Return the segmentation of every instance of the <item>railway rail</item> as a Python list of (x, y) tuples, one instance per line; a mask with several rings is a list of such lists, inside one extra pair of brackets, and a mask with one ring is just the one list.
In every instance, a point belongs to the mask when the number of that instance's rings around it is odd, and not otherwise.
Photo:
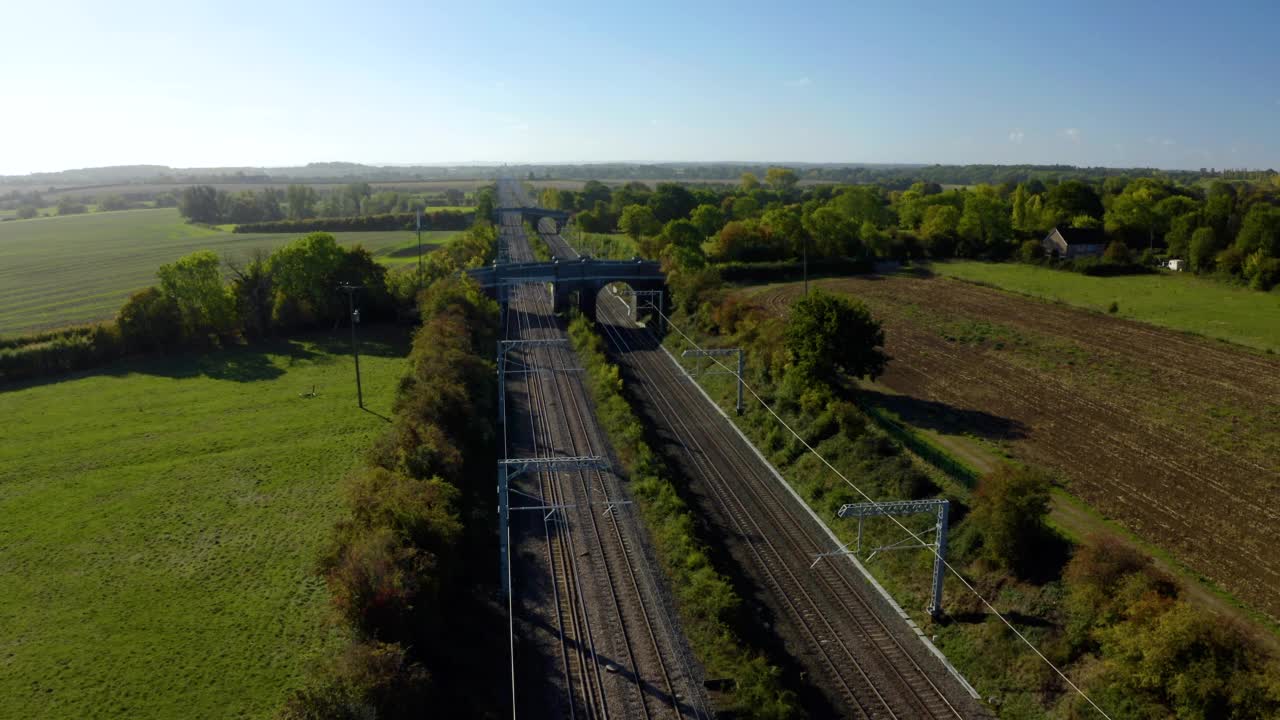
[[(534, 475), (540, 503), (551, 508), (544, 518), (541, 541), (543, 558), (549, 575), (559, 679), (557, 707), (546, 709), (559, 718), (710, 718), (697, 677), (657, 583), (634, 521), (614, 503), (621, 497), (621, 485), (610, 472), (586, 467), (572, 471), (539, 472)], [(566, 347), (538, 346), (521, 350), (522, 370), (509, 399), (523, 396), (522, 420), (527, 422), (527, 446), (535, 457), (551, 457), (607, 455), (580, 381), (575, 374), (573, 355)], [(506, 339), (546, 339), (566, 337), (553, 314), (549, 295), (543, 286), (514, 287), (504, 322)], [(512, 261), (533, 258), (518, 216), (503, 216), (499, 234)], [(518, 204), (519, 198), (506, 197), (503, 205)]]
[[(982, 714), (962, 711), (968, 704), (958, 688), (942, 689), (950, 680), (940, 668), (925, 670), (931, 658), (918, 659), (903, 643), (914, 643), (913, 637), (902, 638), (886, 623), (877, 599), (868, 597), (861, 578), (852, 581), (847, 571), (834, 563), (821, 563), (812, 570), (805, 569), (814, 555), (829, 549), (829, 540), (776, 484), (742, 440), (724, 426), (726, 422), (691, 387), (692, 380), (660, 353), (658, 338), (647, 330), (634, 327), (620, 298), (599, 303), (600, 326), (613, 352), (641, 382), (637, 383), (656, 419), (681, 444), (683, 467), (704, 482), (721, 513), (745, 544), (758, 574), (770, 589), (776, 606), (782, 609), (807, 645), (810, 663), (826, 678), (843, 712), (862, 718), (963, 718)], [(554, 256), (574, 260), (579, 254), (561, 237), (542, 226), (538, 230)]]

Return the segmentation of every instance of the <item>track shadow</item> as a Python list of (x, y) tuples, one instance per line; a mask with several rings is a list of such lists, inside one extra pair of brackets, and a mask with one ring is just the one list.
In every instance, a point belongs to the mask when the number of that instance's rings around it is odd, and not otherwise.
[(1028, 432), (1027, 426), (1019, 421), (978, 410), (963, 409), (941, 402), (904, 395), (889, 394), (873, 390), (861, 390), (860, 394), (867, 401), (892, 412), (906, 424), (950, 435), (972, 435), (991, 440), (1009, 440), (1025, 438)]

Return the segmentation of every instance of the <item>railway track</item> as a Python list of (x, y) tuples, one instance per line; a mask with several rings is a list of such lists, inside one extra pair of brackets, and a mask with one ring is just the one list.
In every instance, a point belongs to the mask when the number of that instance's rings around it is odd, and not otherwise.
[[(537, 492), (544, 505), (555, 506), (544, 519), (542, 535), (543, 557), (550, 574), (557, 661), (561, 686), (555, 716), (577, 718), (710, 718), (696, 676), (658, 589), (634, 525), (608, 501), (620, 498), (621, 486), (608, 471), (584, 468), (566, 472), (537, 472)], [(582, 457), (609, 454), (595, 427), (584, 389), (574, 373), (574, 356), (566, 347), (538, 346), (521, 351), (523, 384), (527, 399), (525, 410), (535, 457)], [(565, 337), (544, 287), (523, 285), (513, 290), (504, 322), (507, 339), (556, 339)], [(518, 217), (507, 216), (499, 230), (511, 261), (531, 261), (532, 253)], [(508, 197), (506, 205), (520, 200)]]
[(600, 324), (613, 351), (639, 381), (631, 385), (645, 395), (645, 404), (681, 446), (683, 465), (703, 481), (723, 517), (742, 541), (777, 607), (789, 620), (809, 652), (807, 664), (826, 680), (834, 701), (850, 716), (868, 718), (961, 718), (969, 716), (957, 691), (943, 692), (939, 670), (927, 671), (883, 620), (881, 611), (865, 597), (861, 579), (853, 580), (834, 562), (823, 562), (811, 571), (807, 569), (814, 555), (830, 549), (828, 539), (767, 473), (759, 461), (691, 385), (691, 381), (664, 356), (651, 332), (634, 328), (620, 302), (600, 302)]

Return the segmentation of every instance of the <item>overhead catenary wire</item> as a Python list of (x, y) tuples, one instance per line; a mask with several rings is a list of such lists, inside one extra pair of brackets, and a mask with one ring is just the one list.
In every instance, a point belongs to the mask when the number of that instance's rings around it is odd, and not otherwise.
[[(1054, 663), (1048, 658), (1019, 630), (948, 561), (934, 548), (928, 548), (959, 581), (994, 615), (1006, 626), (1074, 691), (1105, 719), (1112, 720), (1110, 716)], [(709, 356), (713, 362), (735, 377), (757, 402), (809, 452), (813, 454), (818, 460), (869, 503), (878, 508), (882, 505), (864, 491), (822, 455), (797, 432), (756, 391), (737, 370), (731, 368), (714, 356)], [(706, 350), (671, 321), (671, 317), (655, 309), (655, 313), (661, 317), (668, 327), (674, 330), (695, 349)], [(886, 513), (886, 517), (911, 536), (923, 544), (922, 533), (914, 532), (895, 517)]]

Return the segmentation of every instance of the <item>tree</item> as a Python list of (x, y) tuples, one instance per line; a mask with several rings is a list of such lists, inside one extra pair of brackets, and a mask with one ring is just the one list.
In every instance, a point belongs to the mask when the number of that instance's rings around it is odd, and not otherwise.
[(781, 195), (786, 196), (795, 188), (798, 183), (798, 177), (794, 171), (788, 168), (780, 167), (771, 167), (766, 172), (765, 181), (773, 190)]
[(115, 211), (127, 209), (129, 205), (127, 201), (120, 194), (110, 194), (100, 199), (98, 203), (98, 211)]
[(679, 270), (696, 270), (705, 266), (705, 255), (702, 249), (703, 235), (693, 222), (682, 219), (668, 222), (660, 235), (662, 247), (654, 256), (662, 258), (665, 263)]
[(806, 234), (803, 223), (803, 216), (798, 205), (790, 205), (773, 209), (764, 213), (760, 220), (781, 250), (794, 256), (800, 256), (805, 248)]
[(703, 204), (696, 207), (691, 215), (691, 220), (704, 237), (710, 237), (718, 232), (725, 222), (725, 218), (718, 207), (708, 204)]
[(589, 180), (584, 185), (578, 196), (578, 209), (588, 209), (596, 207), (597, 203), (603, 203), (607, 206), (611, 200), (612, 192), (608, 186), (596, 180)]
[(465, 194), (461, 189), (455, 188), (449, 188), (444, 191), (443, 195), (447, 205), (456, 207), (464, 205), (465, 199)]
[(984, 254), (999, 255), (1005, 246), (1012, 238), (1011, 212), (1008, 207), (991, 186), (979, 186), (966, 194), (964, 206), (957, 229), (959, 235), (964, 242), (962, 255), (968, 257)]
[(660, 231), (661, 225), (650, 207), (643, 205), (634, 204), (624, 208), (618, 222), (619, 229), (634, 241), (638, 241), (642, 236), (655, 234)]
[(223, 283), (219, 258), (212, 251), (198, 251), (169, 264), (161, 265), (157, 272), (161, 292), (176, 305), (181, 321), (184, 337), (188, 340), (197, 340), (209, 334), (225, 334), (234, 329), (236, 318), (235, 300)]
[(736, 220), (743, 220), (748, 219), (755, 215), (760, 209), (760, 205), (753, 197), (747, 196), (737, 197), (733, 202), (732, 207), (732, 217)]
[(741, 174), (739, 187), (744, 192), (748, 192), (759, 187), (760, 183), (757, 177), (752, 172), (745, 172)]
[(1192, 270), (1199, 272), (1207, 272), (1213, 269), (1215, 257), (1220, 249), (1216, 234), (1212, 228), (1202, 227), (1196, 229), (1191, 236), (1188, 259)]
[(857, 377), (868, 377), (873, 379), (883, 373), (889, 357), (883, 351), (884, 333), (880, 323), (861, 302), (816, 290), (793, 305), (784, 330), (785, 344), (796, 371), (823, 382), (837, 383), (842, 373)]
[(1111, 242), (1105, 250), (1103, 254), (1103, 260), (1110, 263), (1117, 264), (1128, 264), (1132, 262), (1132, 256), (1128, 247), (1122, 240), (1116, 239)]
[(1049, 190), (1046, 203), (1047, 207), (1057, 213), (1059, 217), (1072, 217), (1083, 214), (1099, 219), (1103, 218), (1104, 210), (1102, 202), (1096, 191), (1090, 186), (1078, 180), (1067, 180)]
[(69, 196), (63, 196), (58, 201), (56, 207), (56, 211), (59, 216), (85, 213), (87, 210), (86, 206), (82, 203)]
[(303, 219), (315, 216), (315, 207), (319, 199), (318, 192), (311, 186), (299, 184), (290, 184), (286, 190), (286, 201), (288, 208), (288, 216), (292, 219)]
[(981, 478), (974, 499), (971, 520), (981, 537), (983, 553), (991, 562), (1024, 576), (1033, 571), (1036, 560), (1049, 533), (1045, 520), (1049, 509), (1051, 481), (1046, 473), (1033, 468), (1017, 468), (1005, 465)]
[(490, 222), (494, 221), (493, 215), (496, 205), (496, 198), (494, 188), (486, 187), (477, 192), (476, 197), (476, 209), (475, 214), (476, 222)]
[(857, 225), (830, 206), (823, 206), (802, 217), (803, 228), (813, 240), (812, 251), (816, 257), (832, 258), (859, 256), (862, 250), (857, 234)]
[(675, 183), (659, 183), (649, 199), (648, 204), (658, 222), (664, 224), (679, 219), (687, 218), (698, 203), (689, 190), (682, 185)]
[(1235, 244), (1244, 253), (1260, 251), (1266, 256), (1280, 259), (1280, 207), (1256, 203), (1245, 216)]
[(1019, 184), (1015, 190), (1012, 200), (1012, 213), (1011, 217), (1013, 229), (1018, 232), (1028, 232), (1029, 230), (1027, 219), (1027, 208), (1028, 196), (1026, 191), (1025, 184)]
[(1045, 257), (1045, 248), (1040, 240), (1030, 239), (1023, 242), (1019, 249), (1019, 256), (1022, 261), (1028, 263), (1036, 263)]
[(191, 222), (210, 224), (215, 224), (221, 222), (221, 193), (211, 186), (205, 185), (197, 185), (184, 188), (179, 199), (179, 213)]
[(130, 351), (147, 351), (162, 350), (181, 341), (182, 334), (182, 319), (175, 301), (154, 286), (132, 294), (119, 311), (116, 320), (123, 340)]
[(20, 219), (29, 219), (37, 217), (40, 212), (36, 206), (30, 204), (26, 204), (19, 207), (17, 211), (17, 217)]
[(338, 318), (346, 309), (346, 299), (340, 297), (337, 288), (337, 272), (344, 262), (344, 252), (332, 234), (318, 232), (309, 234), (282, 247), (271, 256), (269, 267), (275, 290), (273, 302), (273, 321), (277, 326), (290, 327), (303, 326)]

